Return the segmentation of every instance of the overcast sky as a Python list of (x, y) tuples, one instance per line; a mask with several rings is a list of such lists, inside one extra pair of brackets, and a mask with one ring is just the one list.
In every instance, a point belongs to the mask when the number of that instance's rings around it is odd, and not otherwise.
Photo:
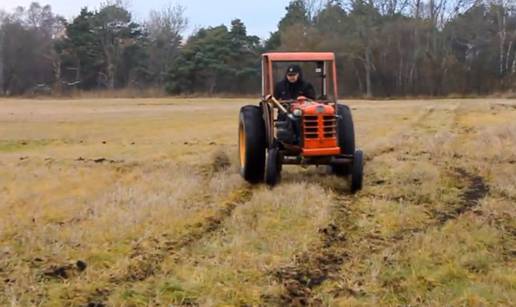
[[(239, 18), (246, 24), (249, 35), (257, 35), (264, 39), (268, 37), (270, 32), (275, 30), (280, 19), (284, 16), (285, 12), (284, 8), (288, 5), (289, 0), (263, 0), (259, 1), (253, 0), (171, 0), (128, 0), (129, 9), (137, 20), (142, 20), (148, 16), (150, 10), (155, 9), (159, 9), (170, 3), (183, 5), (186, 9), (185, 15), (189, 20), (189, 29), (186, 34), (190, 34), (193, 28), (204, 26), (216, 26), (222, 24), (229, 25), (231, 20), (235, 18)], [(93, 9), (98, 8), (102, 0), (40, 0), (39, 4), (51, 4), (53, 11), (69, 19), (77, 15), (82, 7), (86, 7)], [(29, 6), (33, 0), (0, 0), (0, 9), (10, 11), (18, 6)]]

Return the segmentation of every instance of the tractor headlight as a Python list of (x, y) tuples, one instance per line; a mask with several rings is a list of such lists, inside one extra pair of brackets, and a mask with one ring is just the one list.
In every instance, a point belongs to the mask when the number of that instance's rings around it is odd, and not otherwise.
[(293, 116), (294, 114), (297, 118), (298, 117), (302, 116), (303, 113), (301, 109), (294, 109), (293, 112)]

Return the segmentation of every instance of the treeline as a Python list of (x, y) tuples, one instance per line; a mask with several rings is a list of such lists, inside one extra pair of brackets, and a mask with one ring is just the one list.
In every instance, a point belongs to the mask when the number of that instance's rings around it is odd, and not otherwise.
[(441, 96), (452, 94), (467, 95), (481, 95), (512, 90), (516, 84), (516, 6), (513, 0), (475, 1), (471, 0), (295, 0), (288, 5), (276, 31), (266, 41), (248, 34), (245, 25), (237, 18), (228, 27), (224, 25), (199, 29), (189, 37), (183, 37), (188, 21), (181, 6), (172, 6), (151, 12), (146, 21), (138, 24), (121, 2), (108, 2), (96, 11), (83, 7), (78, 16), (68, 21), (52, 12), (51, 7), (33, 3), (27, 8), (18, 8), (13, 12), (0, 12), (0, 95), (18, 95), (28, 93), (62, 94), (76, 90), (92, 90), (130, 88), (162, 88), (171, 94), (257, 94), (260, 90), (260, 54), (266, 51), (334, 51), (338, 59), (340, 92), (348, 96), (393, 96), (418, 95)]

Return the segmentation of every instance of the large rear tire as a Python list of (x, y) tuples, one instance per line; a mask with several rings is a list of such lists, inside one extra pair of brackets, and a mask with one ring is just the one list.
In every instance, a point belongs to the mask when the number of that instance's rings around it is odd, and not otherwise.
[(265, 150), (266, 146), (265, 125), (260, 107), (249, 105), (241, 108), (239, 119), (239, 149), (240, 171), (242, 177), (247, 181), (251, 183), (258, 183), (263, 182), (265, 169)]
[[(354, 126), (351, 111), (348, 106), (340, 104), (336, 104), (337, 122), (337, 132), (338, 144), (341, 150), (341, 154), (349, 155), (353, 155), (355, 152), (355, 141)], [(351, 165), (346, 164), (342, 165), (332, 165), (332, 170), (336, 175), (341, 176), (348, 176), (351, 172)]]

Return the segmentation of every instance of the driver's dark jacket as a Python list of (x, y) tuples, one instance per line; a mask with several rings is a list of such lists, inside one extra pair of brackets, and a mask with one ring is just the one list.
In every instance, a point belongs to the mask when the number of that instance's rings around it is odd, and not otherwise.
[(315, 100), (316, 97), (315, 90), (312, 84), (303, 80), (301, 75), (298, 80), (294, 83), (290, 83), (286, 77), (284, 80), (278, 82), (275, 87), (274, 92), (274, 98), (282, 100), (293, 100), (300, 96), (304, 96), (310, 99)]

